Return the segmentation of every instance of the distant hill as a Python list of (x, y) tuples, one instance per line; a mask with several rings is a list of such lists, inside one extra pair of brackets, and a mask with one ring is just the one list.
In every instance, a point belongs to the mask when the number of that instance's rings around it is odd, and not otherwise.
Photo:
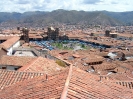
[(19, 20), (21, 15), (21, 13), (17, 13), (15, 12), (11, 13), (5, 12), (0, 12), (0, 23), (3, 22), (5, 22), (11, 20)]
[(51, 23), (62, 23), (75, 24), (79, 23), (101, 25), (115, 25), (128, 24), (132, 24), (133, 22), (133, 12), (115, 12), (99, 11), (95, 11), (91, 12), (79, 11), (73, 10), (69, 11), (60, 9), (58, 10), (57, 10), (50, 12), (37, 11), (31, 12), (19, 13), (15, 12), (11, 13), (4, 12), (0, 12), (0, 23), (3, 22), (16, 23), (16, 24), (20, 23), (22, 24), (26, 23), (33, 24), (46, 24), (44, 25)]
[(103, 11), (103, 13), (107, 15), (120, 21), (128, 25), (129, 25), (133, 24), (133, 11), (127, 12), (111, 12)]

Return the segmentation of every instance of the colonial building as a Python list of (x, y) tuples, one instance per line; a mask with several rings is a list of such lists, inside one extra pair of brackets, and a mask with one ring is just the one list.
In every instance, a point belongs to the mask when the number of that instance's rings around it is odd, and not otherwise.
[(27, 43), (29, 43), (29, 30), (27, 28), (23, 28), (22, 31), (23, 34), (22, 39)]
[(59, 28), (53, 29), (55, 28), (52, 27), (48, 28), (47, 37), (48, 35), (48, 40), (58, 40), (59, 38)]

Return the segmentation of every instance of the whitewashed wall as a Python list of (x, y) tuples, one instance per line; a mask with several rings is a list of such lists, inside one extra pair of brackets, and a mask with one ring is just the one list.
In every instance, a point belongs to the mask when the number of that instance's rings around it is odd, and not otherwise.
[(12, 56), (13, 48), (16, 48), (20, 46), (20, 41), (17, 41), (15, 44), (8, 49), (6, 50), (9, 52), (6, 54), (10, 56), (11, 54)]

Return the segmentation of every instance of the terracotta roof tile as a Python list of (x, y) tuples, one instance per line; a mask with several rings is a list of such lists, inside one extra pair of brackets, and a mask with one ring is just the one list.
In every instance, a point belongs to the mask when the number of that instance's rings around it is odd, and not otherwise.
[(9, 86), (5, 88), (0, 91), (0, 97), (3, 99), (23, 99), (25, 98), (30, 99), (43, 98), (48, 99), (52, 98), (71, 99), (132, 99), (133, 97), (133, 92), (132, 90), (119, 85), (114, 83), (111, 83), (110, 80), (106, 82), (101, 82), (98, 75), (94, 75), (90, 73), (88, 73), (78, 68), (74, 67), (73, 68), (71, 64), (70, 66), (70, 70), (66, 69), (66, 70), (61, 72), (58, 74), (52, 76), (48, 76), (46, 80), (46, 76), (35, 77), (35, 78), (20, 82), (14, 85)]
[(112, 74), (108, 76), (110, 77), (117, 80), (118, 81), (133, 81), (133, 78), (131, 76), (133, 75), (131, 73), (127, 74), (129, 73), (115, 73), (117, 74)]
[[(117, 65), (119, 65), (121, 67), (125, 68), (125, 69), (127, 69), (127, 70), (132, 70), (133, 71), (133, 65), (131, 61), (126, 62), (128, 61), (120, 62), (120, 61), (116, 62)], [(115, 62), (114, 63), (115, 63)]]
[(133, 80), (133, 71), (129, 70), (126, 71), (126, 76), (131, 79)]
[(21, 82), (11, 86), (5, 88), (0, 91), (0, 97), (6, 99), (19, 99), (17, 98), (22, 99), (42, 99), (40, 98), (45, 99), (56, 99), (60, 98), (65, 82), (68, 72), (68, 70), (66, 70), (60, 73), (62, 74), (60, 75), (49, 76), (47, 80), (45, 76), (36, 77), (32, 79), (30, 79), (26, 81)]
[(5, 55), (3, 56), (2, 56), (0, 60), (0, 64), (3, 65), (16, 66), (23, 66), (30, 63), (30, 62), (35, 60), (36, 58), (37, 60), (37, 57), (23, 56), (9, 56)]
[(80, 99), (78, 98), (85, 99), (100, 99), (98, 98), (105, 99), (127, 99), (125, 98), (132, 99), (133, 97), (133, 91), (131, 90), (129, 90), (123, 87), (116, 84), (113, 84), (109, 82), (107, 83), (101, 82), (96, 80), (92, 77), (90, 76), (93, 74), (89, 74), (85, 72), (78, 69), (74, 69), (72, 75), (69, 86), (68, 93), (67, 97), (73, 99)]
[(106, 62), (105, 63), (97, 65), (94, 65), (93, 68), (97, 71), (110, 70), (112, 70), (116, 68), (117, 67), (119, 66), (115, 64), (108, 62), (110, 63)]
[(12, 38), (12, 36), (0, 36), (0, 40), (6, 40)]
[(72, 56), (76, 58), (80, 58), (80, 55), (76, 54), (72, 54)]
[(3, 89), (5, 87), (16, 83), (22, 81), (36, 77), (43, 75), (45, 74), (42, 73), (37, 72), (39, 73), (36, 72), (22, 72), (14, 71), (4, 70), (0, 70), (0, 89)]
[(11, 46), (17, 42), (20, 38), (21, 37), (13, 37), (4, 42), (0, 44), (1, 45), (6, 49), (10, 48)]
[(112, 74), (104, 76), (101, 76), (102, 81), (106, 82), (106, 81), (110, 80), (112, 84), (113, 83), (118, 84), (122, 86), (126, 87), (130, 89), (133, 89), (133, 76), (132, 71), (128, 70), (126, 72), (122, 73)]
[(46, 59), (48, 58), (38, 57), (39, 58), (35, 58), (37, 59), (30, 62), (30, 63), (25, 65), (17, 71), (32, 71), (39, 72), (43, 72), (47, 74), (53, 74), (61, 71), (65, 69), (65, 68), (60, 66), (57, 64), (56, 64), (54, 60)]

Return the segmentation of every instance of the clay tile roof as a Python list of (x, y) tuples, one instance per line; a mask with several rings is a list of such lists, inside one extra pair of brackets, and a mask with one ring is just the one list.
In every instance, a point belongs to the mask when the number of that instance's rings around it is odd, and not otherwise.
[(125, 61), (126, 62), (133, 62), (133, 58), (131, 58)]
[(80, 55), (74, 54), (72, 54), (73, 57), (78, 58), (80, 57)]
[(0, 70), (0, 89), (3, 89), (5, 87), (16, 83), (22, 81), (36, 77), (43, 75), (43, 73), (39, 73), (38, 71), (38, 73), (34, 72), (22, 72), (14, 71), (4, 70)]
[(7, 99), (59, 99), (61, 95), (62, 91), (63, 90), (66, 79), (68, 72), (68, 70), (62, 72), (60, 72), (62, 73), (57, 75), (51, 76), (49, 76), (47, 80), (46, 77), (46, 76), (35, 77), (35, 78), (23, 81), (24, 82), (20, 82), (14, 85), (9, 86), (5, 88), (0, 91), (0, 98)]
[(94, 77), (93, 75), (81, 70), (77, 69), (73, 69), (72, 75), (69, 85), (67, 96), (68, 99), (126, 99), (128, 96), (128, 99), (132, 99), (133, 97), (133, 91), (123, 87), (124, 86), (122, 86), (108, 82), (109, 83), (103, 83), (105, 82), (96, 81), (98, 80), (92, 77)]
[(67, 52), (67, 51), (63, 51), (58, 53), (63, 55), (69, 52)]
[(0, 36), (0, 40), (6, 40), (12, 38), (11, 36)]
[(65, 68), (60, 66), (57, 64), (56, 64), (54, 60), (46, 59), (48, 58), (38, 57), (37, 59), (32, 61), (28, 64), (24, 65), (23, 67), (18, 70), (21, 71), (32, 71), (41, 72), (45, 72), (47, 74), (53, 74), (60, 71), (64, 70)]
[(113, 81), (112, 82), (120, 85), (126, 87), (130, 89), (133, 89), (133, 72), (129, 70), (126, 71), (126, 72), (122, 74), (112, 75), (111, 77), (116, 80)]
[(3, 55), (0, 60), (0, 65), (6, 65), (19, 66), (23, 66), (30, 63), (32, 61), (36, 59), (36, 57), (22, 56), (11, 56)]
[(126, 76), (131, 79), (133, 80), (133, 71), (127, 70), (126, 72)]
[(131, 75), (124, 73), (120, 74), (122, 73), (118, 73), (116, 74), (112, 74), (108, 76), (118, 81), (133, 81), (133, 78), (129, 76), (131, 76)]
[(23, 81), (13, 85), (7, 87), (1, 90), (0, 91), (0, 97), (3, 99), (41, 99), (39, 98), (46, 99), (60, 99), (58, 98), (65, 99), (133, 99), (133, 92), (132, 90), (111, 82), (110, 81), (106, 82), (104, 82), (100, 81), (99, 76), (88, 73), (78, 68), (74, 67), (73, 68), (71, 64), (69, 71), (67, 70), (63, 71), (60, 73), (56, 75), (52, 76), (48, 76), (46, 80), (46, 76), (35, 77), (35, 78)]
[(120, 73), (124, 73), (126, 70), (126, 68), (121, 67), (117, 67), (113, 70), (116, 72)]
[(126, 69), (131, 70), (133, 71), (132, 62), (130, 61), (126, 61), (122, 62), (118, 61), (117, 63), (116, 61), (116, 64)]
[(119, 67), (115, 64), (111, 63), (104, 63), (102, 64), (93, 66), (94, 69), (97, 70), (102, 70), (100, 71), (107, 70), (112, 70), (116, 68), (117, 67)]
[(105, 59), (102, 57), (97, 55), (91, 54), (90, 55), (86, 56), (88, 55), (82, 55), (84, 62), (89, 63), (97, 62), (101, 62)]
[(5, 49), (8, 49), (9, 48), (14, 44), (21, 38), (19, 37), (13, 37), (4, 42), (0, 44), (0, 45), (4, 46)]

